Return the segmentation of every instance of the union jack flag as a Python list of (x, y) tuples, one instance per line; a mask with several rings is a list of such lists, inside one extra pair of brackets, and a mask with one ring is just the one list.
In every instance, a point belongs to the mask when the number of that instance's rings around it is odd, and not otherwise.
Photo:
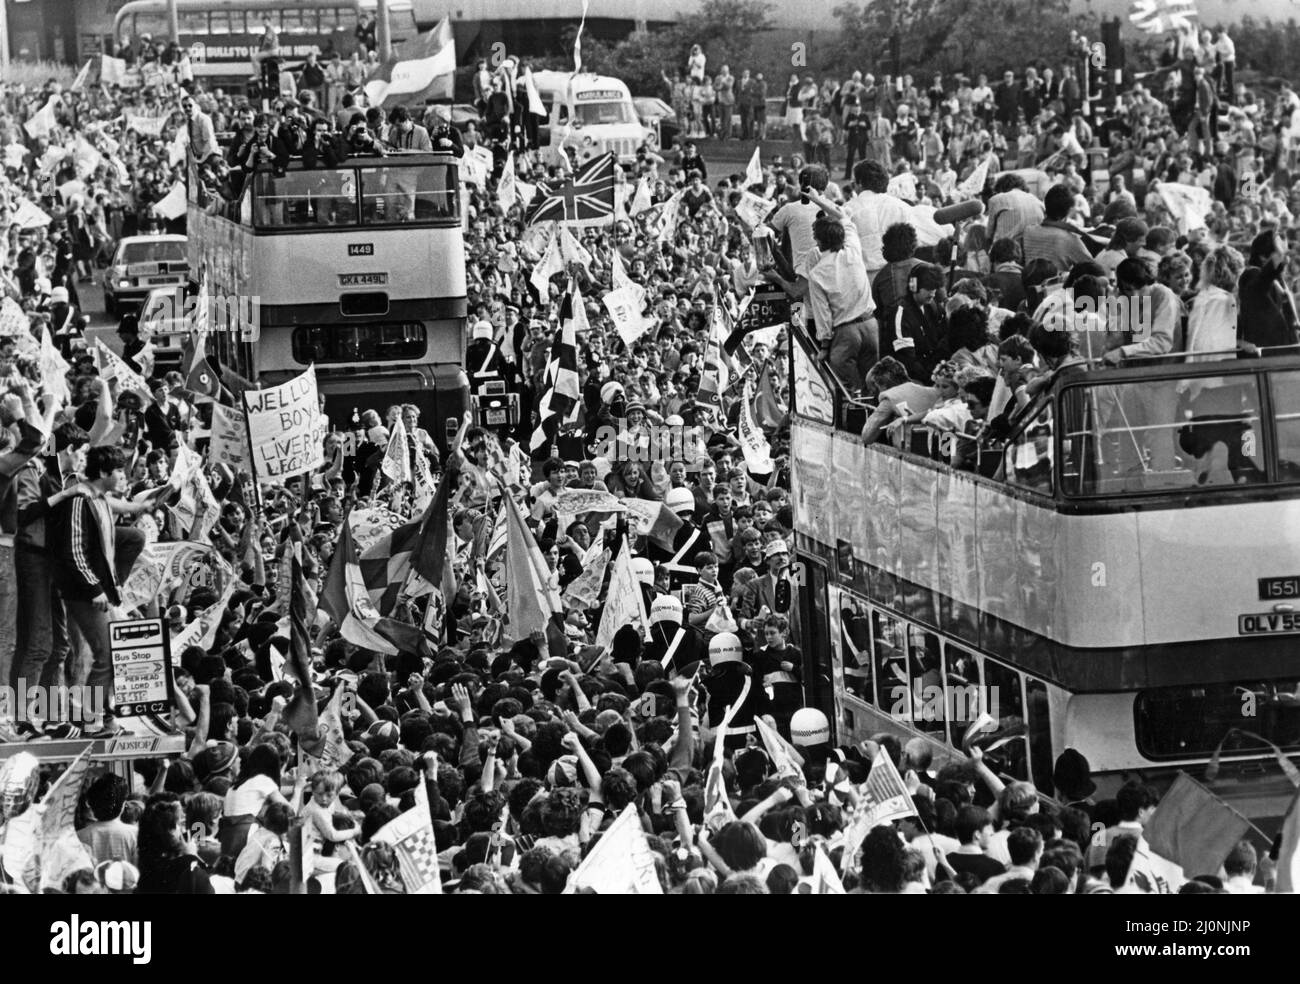
[(607, 153), (588, 162), (577, 171), (569, 182), (538, 198), (528, 214), (527, 224), (549, 221), (555, 221), (578, 227), (607, 225), (613, 223), (615, 202), (614, 155)]
[(531, 438), (530, 451), (536, 451), (557, 436), (562, 423), (575, 420), (580, 406), (581, 395), (577, 363), (576, 328), (578, 320), (583, 317), (581, 298), (575, 286), (564, 297), (560, 312), (561, 326), (555, 338), (545, 376), (545, 389), (538, 406), (539, 422)]
[(1133, 0), (1129, 16), (1130, 22), (1141, 31), (1154, 34), (1178, 30), (1185, 30), (1191, 26), (1191, 22), (1198, 19), (1198, 11), (1194, 0)]

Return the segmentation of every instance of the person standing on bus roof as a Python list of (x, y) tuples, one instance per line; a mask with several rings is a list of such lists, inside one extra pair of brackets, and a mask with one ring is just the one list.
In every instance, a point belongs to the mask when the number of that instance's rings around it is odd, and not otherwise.
[(262, 18), (264, 32), (259, 45), (259, 50), (251, 55), (254, 76), (261, 76), (263, 61), (278, 57), (280, 53), (280, 45), (278, 35), (269, 14)]
[(432, 144), (427, 129), (410, 118), (409, 111), (403, 106), (398, 106), (391, 112), (387, 141), (390, 147), (396, 150), (419, 151), (432, 152)]
[(181, 107), (186, 118), (186, 130), (189, 150), (196, 164), (204, 161), (213, 154), (218, 153), (219, 149), (211, 119), (199, 109), (194, 99), (187, 94), (182, 100)]

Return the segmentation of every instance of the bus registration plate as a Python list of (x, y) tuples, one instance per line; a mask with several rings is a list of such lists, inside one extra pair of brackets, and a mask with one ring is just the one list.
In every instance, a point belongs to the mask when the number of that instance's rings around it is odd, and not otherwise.
[(1285, 613), (1260, 613), (1239, 615), (1239, 635), (1274, 634), (1300, 633), (1300, 612), (1287, 612)]
[(388, 275), (385, 271), (380, 273), (339, 274), (339, 286), (344, 287), (373, 286), (386, 285), (388, 281)]
[(1258, 579), (1259, 599), (1265, 601), (1290, 598), (1300, 599), (1300, 575), (1295, 576), (1262, 578)]

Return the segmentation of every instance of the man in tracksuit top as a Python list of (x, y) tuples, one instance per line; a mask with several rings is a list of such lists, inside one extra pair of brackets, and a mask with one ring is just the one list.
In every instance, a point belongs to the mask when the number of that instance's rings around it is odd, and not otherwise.
[(917, 264), (909, 274), (908, 294), (896, 310), (889, 340), (893, 356), (905, 366), (911, 379), (927, 385), (931, 384), (931, 371), (947, 354), (946, 329), (942, 312), (936, 301), (936, 294), (943, 284), (943, 272), (933, 264)]
[(54, 504), (46, 529), (55, 585), (63, 599), (69, 622), (76, 627), (92, 652), (93, 664), (86, 682), (94, 695), (92, 707), (81, 709), (86, 718), (86, 738), (110, 735), (117, 731), (110, 707), (113, 685), (113, 675), (109, 637), (109, 608), (120, 605), (119, 578), (124, 580), (145, 542), (139, 530), (116, 528), (115, 515), (135, 515), (152, 508), (172, 490), (165, 484), (137, 503), (117, 499), (125, 484), (125, 454), (117, 447), (93, 447), (87, 454), (84, 484), (77, 495)]

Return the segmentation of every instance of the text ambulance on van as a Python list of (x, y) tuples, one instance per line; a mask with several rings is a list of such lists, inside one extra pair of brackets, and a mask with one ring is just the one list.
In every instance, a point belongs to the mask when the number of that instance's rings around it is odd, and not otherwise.
[(646, 139), (647, 131), (639, 122), (628, 88), (622, 81), (611, 77), (541, 70), (533, 75), (534, 82), (548, 113), (547, 123), (538, 130), (544, 163), (557, 164), (563, 145), (574, 148), (580, 162), (612, 151), (621, 163), (633, 163), (638, 149)]

